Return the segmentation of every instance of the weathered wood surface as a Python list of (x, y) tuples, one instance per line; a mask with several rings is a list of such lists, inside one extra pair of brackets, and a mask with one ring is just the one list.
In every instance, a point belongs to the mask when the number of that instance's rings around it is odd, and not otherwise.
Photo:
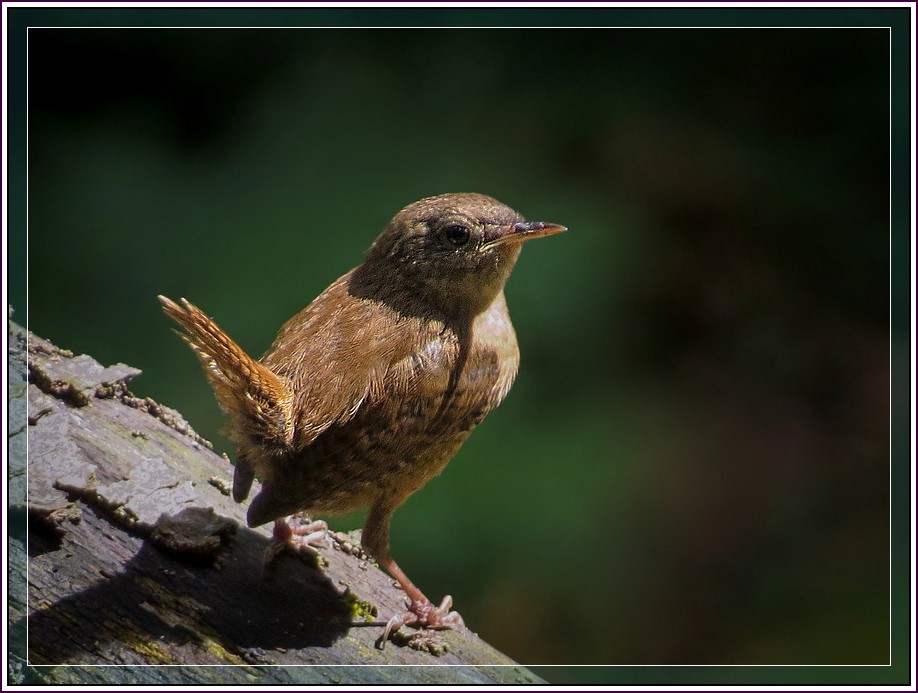
[(335, 535), (319, 559), (283, 554), (263, 576), (262, 559), (270, 532), (246, 528), (243, 508), (227, 496), (232, 470), (228, 460), (212, 452), (177, 412), (131, 394), (126, 383), (140, 372), (123, 364), (105, 368), (87, 356), (74, 356), (10, 323), (10, 457), (9, 480), (10, 640), (8, 657), (11, 682), (34, 684), (359, 684), (538, 684), (542, 681), (467, 631), (436, 632), (425, 642), (429, 650), (389, 643), (382, 651), (375, 646), (381, 628), (352, 626), (375, 610), (381, 620), (402, 609), (404, 594), (359, 549), (359, 536)]

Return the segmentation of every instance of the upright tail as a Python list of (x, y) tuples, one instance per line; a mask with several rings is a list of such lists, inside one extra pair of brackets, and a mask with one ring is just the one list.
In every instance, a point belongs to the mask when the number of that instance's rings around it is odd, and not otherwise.
[[(183, 298), (180, 305), (163, 296), (157, 296), (165, 313), (183, 328), (184, 332), (176, 331), (197, 355), (212, 386), (220, 406), (229, 415), (232, 433), (237, 441), (264, 447), (266, 452), (278, 452), (292, 443), (294, 429), (291, 415), (292, 405), (292, 394), (283, 380), (269, 369), (253, 359), (240, 347), (213, 321), (198, 308)], [(244, 455), (239, 454), (234, 481), (234, 498), (239, 501), (247, 497), (254, 473)]]

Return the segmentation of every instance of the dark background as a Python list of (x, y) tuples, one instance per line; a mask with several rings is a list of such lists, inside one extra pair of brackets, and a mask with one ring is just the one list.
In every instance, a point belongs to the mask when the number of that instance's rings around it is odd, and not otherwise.
[[(432, 599), (449, 591), (472, 630), (525, 664), (879, 664), (889, 661), (889, 497), (890, 353), (908, 352), (908, 330), (889, 332), (889, 33), (884, 29), (414, 29), (115, 29), (31, 29), (29, 35), (29, 303), (14, 289), (10, 300), (35, 333), (106, 363), (124, 361), (145, 370), (132, 389), (180, 410), (219, 450), (232, 451), (218, 432), (222, 419), (193, 355), (171, 332), (154, 295), (188, 296), (253, 355), (263, 352), (281, 324), (351, 266), (399, 208), (420, 197), (456, 190), (489, 193), (534, 219), (564, 223), (571, 232), (527, 245), (506, 291), (522, 351), (521, 373), (507, 401), (484, 422), (443, 474), (395, 513), (392, 554)], [(361, 516), (331, 520), (336, 530), (357, 527)]]

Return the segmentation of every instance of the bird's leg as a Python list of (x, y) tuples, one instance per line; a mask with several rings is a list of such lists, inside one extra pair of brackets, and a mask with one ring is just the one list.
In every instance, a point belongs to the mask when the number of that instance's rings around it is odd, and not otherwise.
[(384, 560), (377, 559), (380, 565), (396, 579), (409, 597), (407, 612), (393, 615), (387, 623), (379, 642), (384, 644), (394, 632), (407, 625), (416, 628), (443, 629), (465, 625), (459, 612), (449, 610), (453, 605), (452, 597), (448, 595), (444, 596), (439, 606), (435, 606), (427, 598), (405, 575), (390, 556), (386, 556)]
[(395, 579), (404, 590), (408, 598), (408, 611), (402, 614), (396, 614), (388, 622), (379, 642), (381, 646), (391, 635), (405, 625), (417, 628), (441, 629), (465, 625), (458, 612), (450, 611), (453, 599), (448, 595), (444, 597), (439, 606), (435, 606), (410, 580), (391, 557), (388, 550), (388, 542), (389, 526), (393, 509), (376, 505), (371, 509), (363, 531), (362, 543), (365, 549), (375, 558), (379, 565)]
[(313, 521), (302, 515), (293, 515), (288, 517), (275, 520), (272, 540), (265, 552), (264, 563), (267, 566), (283, 551), (289, 547), (297, 551), (303, 550), (315, 554), (315, 546), (327, 546), (327, 523), (321, 520)]

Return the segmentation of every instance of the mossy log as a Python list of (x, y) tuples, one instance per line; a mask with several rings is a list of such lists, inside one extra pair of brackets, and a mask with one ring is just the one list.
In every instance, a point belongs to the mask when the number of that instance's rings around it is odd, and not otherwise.
[(176, 411), (131, 393), (126, 384), (140, 372), (126, 365), (104, 367), (87, 355), (76, 356), (10, 323), (9, 334), (9, 553), (9, 682), (36, 685), (71, 684), (269, 685), (284, 684), (539, 684), (543, 681), (466, 630), (430, 632), (427, 636), (376, 647), (382, 628), (358, 623), (386, 618), (404, 607), (404, 594), (359, 548), (359, 535), (333, 534), (318, 556), (282, 554), (265, 572), (262, 558), (270, 536), (268, 528), (246, 528), (243, 508), (227, 495), (232, 469), (228, 459), (215, 454)]

